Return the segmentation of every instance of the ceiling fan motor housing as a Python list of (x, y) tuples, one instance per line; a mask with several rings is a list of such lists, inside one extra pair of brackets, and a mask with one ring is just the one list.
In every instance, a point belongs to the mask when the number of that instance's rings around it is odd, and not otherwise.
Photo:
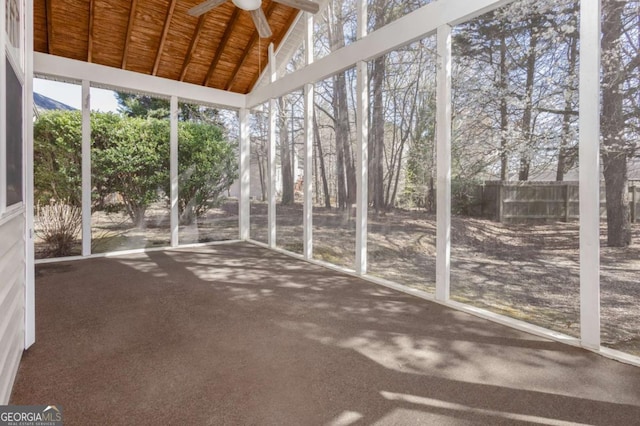
[(232, 0), (233, 3), (239, 8), (248, 11), (256, 10), (260, 8), (261, 6), (261, 0)]

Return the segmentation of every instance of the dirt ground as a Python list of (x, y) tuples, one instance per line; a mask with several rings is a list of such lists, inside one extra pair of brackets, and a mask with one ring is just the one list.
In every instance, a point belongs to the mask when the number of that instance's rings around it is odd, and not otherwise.
[[(115, 251), (157, 247), (164, 247), (170, 244), (170, 212), (164, 203), (157, 203), (147, 210), (144, 227), (138, 227), (133, 225), (127, 216), (121, 213), (107, 213), (103, 211), (97, 211), (92, 214), (92, 253), (103, 253)], [(238, 216), (238, 200), (232, 199), (220, 206), (209, 210), (204, 216), (197, 219), (194, 223), (186, 225), (179, 225), (179, 238), (180, 244), (202, 243), (216, 241), (233, 240), (239, 238)], [(36, 259), (53, 257), (42, 240), (38, 238), (38, 222), (36, 217)], [(80, 255), (82, 251), (81, 236), (79, 235), (71, 255)]]
[[(478, 218), (452, 217), (451, 286), (452, 299), (577, 337), (579, 332), (579, 223), (553, 223), (540, 225), (504, 224)], [(368, 261), (368, 274), (429, 292), (435, 292), (436, 246), (436, 220), (434, 215), (413, 211), (397, 210), (383, 215), (369, 214)], [(640, 355), (640, 224), (633, 224), (634, 244), (626, 249), (606, 247), (606, 224), (603, 223), (601, 235), (601, 316), (603, 345), (609, 347)], [(169, 210), (160, 206), (150, 210), (145, 228), (132, 227), (122, 215), (93, 214), (93, 252), (101, 252), (169, 245)], [(314, 207), (313, 220), (314, 258), (353, 269), (355, 258), (355, 211), (345, 212)], [(238, 205), (235, 199), (211, 211), (194, 225), (180, 227), (180, 240), (182, 244), (238, 239)], [(303, 253), (303, 214), (302, 205), (292, 206), (278, 206), (276, 217), (277, 246), (295, 253)], [(251, 202), (251, 239), (267, 243), (267, 209), (265, 203)], [(36, 245), (39, 258), (47, 255), (41, 243)], [(79, 242), (75, 252), (80, 253)]]
[[(577, 337), (579, 332), (579, 223), (521, 224), (505, 224), (477, 218), (452, 217), (451, 286), (452, 299)], [(369, 214), (368, 271), (371, 275), (430, 292), (435, 292), (436, 217), (422, 212), (397, 210), (383, 215)], [(633, 224), (634, 244), (627, 248), (610, 248), (606, 246), (606, 223), (603, 223), (601, 234), (601, 310), (602, 340), (604, 346), (640, 355), (640, 224)], [(355, 248), (355, 212), (345, 213), (315, 207), (313, 218), (314, 257), (353, 269)], [(302, 253), (302, 205), (287, 207), (278, 206), (277, 227), (277, 245), (282, 248)], [(253, 203), (251, 238), (266, 242), (266, 205)]]

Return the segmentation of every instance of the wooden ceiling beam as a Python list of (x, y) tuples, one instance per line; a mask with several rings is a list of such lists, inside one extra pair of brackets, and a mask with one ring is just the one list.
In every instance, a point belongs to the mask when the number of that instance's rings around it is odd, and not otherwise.
[(154, 63), (152, 74), (154, 76), (158, 75), (157, 74), (165, 44), (174, 12), (176, 3), (176, 0), (170, 0), (170, 4), (167, 13), (164, 24), (158, 49)]
[(240, 15), (240, 9), (235, 6), (233, 12), (227, 24), (225, 31), (221, 40), (217, 47), (215, 54), (202, 85), (207, 86), (221, 58), (223, 51), (225, 50), (230, 38), (237, 20)]
[(90, 0), (89, 10), (89, 14), (88, 39), (88, 43), (87, 62), (92, 63), (93, 45), (93, 32), (94, 20), (95, 0)]
[(205, 18), (206, 14), (202, 14), (199, 18), (194, 32), (186, 55), (183, 63), (180, 75), (179, 81), (184, 81), (187, 71), (197, 44), (202, 33), (202, 29), (205, 22)]
[[(230, 79), (225, 86), (225, 90), (229, 90), (235, 83), (238, 77), (238, 72), (244, 65), (248, 58), (248, 57), (256, 43), (259, 39), (259, 35), (257, 29), (254, 29), (252, 36), (250, 39), (243, 52), (240, 60), (236, 65), (236, 66), (230, 77)], [(271, 2), (267, 9), (266, 14), (267, 19), (270, 18), (277, 4), (276, 2)]]
[(47, 41), (47, 54), (53, 54), (52, 43), (53, 45), (53, 35), (52, 12), (52, 0), (45, 0), (45, 13), (46, 19)]
[(129, 48), (129, 43), (133, 29), (133, 22), (135, 17), (135, 13), (137, 4), (137, 0), (132, 0), (128, 21), (127, 31), (122, 61), (121, 68), (126, 70), (128, 52)]

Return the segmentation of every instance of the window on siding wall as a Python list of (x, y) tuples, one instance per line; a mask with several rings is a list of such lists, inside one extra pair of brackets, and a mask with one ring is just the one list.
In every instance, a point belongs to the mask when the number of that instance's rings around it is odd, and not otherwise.
[(6, 63), (6, 92), (7, 96), (6, 121), (6, 160), (7, 164), (6, 171), (6, 182), (7, 204), (8, 207), (16, 204), (22, 202), (23, 198), (22, 193), (22, 172), (23, 168), (22, 159), (22, 144), (23, 140), (22, 119), (22, 85), (8, 59), (5, 59)]

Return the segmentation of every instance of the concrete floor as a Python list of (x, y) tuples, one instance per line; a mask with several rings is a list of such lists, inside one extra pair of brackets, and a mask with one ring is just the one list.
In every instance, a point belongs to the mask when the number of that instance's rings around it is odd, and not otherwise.
[(228, 425), (513, 424), (568, 424), (627, 425), (640, 424), (640, 368), (625, 365), (576, 348), (546, 340), (354, 278), (246, 244), (194, 248), (39, 266), (37, 272), (37, 343), (24, 354), (10, 403), (62, 405), (66, 425), (136, 424)]

